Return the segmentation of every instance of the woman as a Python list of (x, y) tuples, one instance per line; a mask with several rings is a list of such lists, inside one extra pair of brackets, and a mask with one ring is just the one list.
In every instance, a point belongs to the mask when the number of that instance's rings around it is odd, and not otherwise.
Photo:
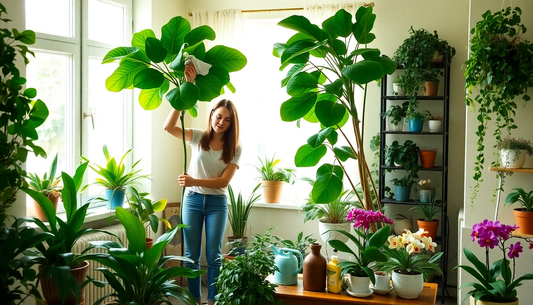
[[(223, 99), (217, 103), (210, 113), (208, 125), (206, 131), (188, 128), (185, 129), (185, 139), (192, 146), (192, 154), (188, 172), (178, 176), (179, 185), (187, 188), (183, 204), (182, 214), (183, 224), (190, 225), (183, 230), (186, 252), (186, 257), (192, 259), (194, 263), (185, 263), (188, 268), (199, 270), (200, 266), (202, 231), (205, 222), (206, 238), (206, 258), (208, 266), (207, 276), (208, 286), (208, 304), (214, 304), (217, 291), (214, 282), (219, 273), (221, 262), (219, 258), (228, 213), (226, 189), (238, 168), (238, 164), (241, 154), (239, 143), (239, 127), (237, 111), (234, 105), (231, 101)], [(182, 139), (182, 129), (178, 124), (180, 112), (173, 109), (169, 114), (164, 125), (164, 129), (175, 137)], [(189, 290), (195, 298), (198, 304), (201, 304), (201, 279), (199, 277), (194, 279), (188, 279)], [(185, 69), (185, 77), (187, 81), (194, 82), (196, 71), (195, 66), (189, 63)]]

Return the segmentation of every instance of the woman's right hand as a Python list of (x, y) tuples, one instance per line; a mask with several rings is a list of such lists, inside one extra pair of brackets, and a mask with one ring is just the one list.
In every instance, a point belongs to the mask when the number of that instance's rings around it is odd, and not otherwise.
[(193, 63), (191, 62), (187, 64), (185, 68), (184, 73), (186, 80), (187, 81), (193, 83), (196, 77), (197, 73), (196, 69)]

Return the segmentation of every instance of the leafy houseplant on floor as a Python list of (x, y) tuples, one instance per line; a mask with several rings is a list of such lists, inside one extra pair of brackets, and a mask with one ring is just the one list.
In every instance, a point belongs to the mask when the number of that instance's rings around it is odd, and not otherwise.
[[(499, 304), (512, 305), (518, 305), (518, 300), (516, 287), (520, 286), (524, 280), (533, 280), (533, 274), (525, 274), (515, 279), (515, 260), (523, 252), (523, 248), (520, 242), (506, 246), (506, 242), (513, 238), (512, 233), (518, 227), (503, 224), (498, 221), (494, 222), (485, 220), (472, 226), (472, 241), (476, 241), (483, 248), (485, 248), (485, 262), (480, 261), (477, 256), (470, 251), (465, 246), (463, 249), (465, 256), (473, 266), (461, 265), (454, 268), (461, 268), (475, 278), (477, 282), (464, 283), (462, 287), (472, 287), (473, 289), (466, 294), (463, 302), (467, 298), (474, 298), (477, 303), (478, 300), (494, 302)], [(499, 258), (489, 267), (489, 251), (496, 247), (500, 250)], [(521, 238), (530, 244), (529, 248), (531, 249), (531, 239)]]
[(419, 213), (424, 217), (419, 219), (418, 218), (417, 222), (419, 229), (426, 231), (425, 236), (428, 236), (435, 240), (437, 235), (437, 231), (439, 224), (439, 220), (434, 217), (441, 213), (439, 205), (437, 203), (437, 197), (433, 196), (427, 203), (417, 202), (417, 205), (409, 209)]
[(96, 165), (88, 165), (92, 170), (98, 174), (101, 178), (96, 178), (94, 184), (104, 186), (107, 200), (107, 209), (114, 209), (119, 206), (122, 207), (124, 202), (125, 192), (127, 188), (136, 184), (139, 179), (148, 178), (148, 175), (140, 175), (141, 170), (134, 169), (141, 160), (136, 161), (126, 172), (125, 159), (132, 149), (129, 150), (123, 155), (118, 164), (114, 157), (111, 156), (105, 144), (103, 147), (103, 152), (107, 163), (106, 163), (105, 167), (95, 164)]
[(430, 257), (425, 253), (435, 252), (436, 244), (431, 237), (423, 237), (424, 230), (420, 230), (414, 234), (409, 231), (397, 236), (392, 235), (388, 237), (388, 247), (383, 247), (383, 252), (387, 259), (383, 262), (377, 264), (377, 269), (392, 274), (392, 280), (394, 289), (400, 298), (413, 299), (418, 297), (422, 291), (424, 280), (428, 278), (428, 274), (435, 272), (442, 272), (437, 262), (443, 254), (442, 252), (436, 253)]
[[(523, 39), (522, 33), (526, 32), (526, 28), (521, 22), (521, 10), (517, 7), (513, 9), (509, 7), (494, 13), (488, 11), (483, 14), (482, 18), (471, 31), (471, 35), (469, 59), (465, 63), (466, 67), (465, 74), (466, 104), (473, 109), (477, 108), (478, 127), (476, 133), (478, 138), (477, 145), (477, 155), (475, 161), (473, 178), (476, 183), (473, 190), (471, 200), (472, 205), (479, 191), (485, 159), (485, 138), (487, 129), (492, 127), (487, 123), (496, 122), (494, 134), (496, 141), (502, 141), (504, 130), (510, 137), (511, 131), (518, 128), (514, 121), (514, 115), (518, 106), (515, 97), (521, 96), (524, 101), (531, 100), (526, 90), (533, 85), (533, 44)], [(497, 166), (497, 162), (493, 162), (490, 166)], [(478, 93), (472, 97), (475, 88)]]
[(522, 168), (523, 164), (525, 163), (526, 155), (533, 156), (533, 146), (529, 140), (520, 139), (516, 139), (509, 136), (497, 142), (495, 146), (499, 151), (499, 156), (501, 160), (501, 166), (508, 168)]
[(259, 164), (254, 166), (260, 175), (262, 181), (264, 196), (265, 203), (277, 203), (281, 201), (282, 188), (284, 183), (294, 183), (295, 173), (295, 169), (285, 168), (279, 168), (275, 166), (280, 162), (280, 159), (275, 159), (274, 155), (270, 160), (266, 155), (264, 159), (259, 158)]
[(252, 209), (253, 205), (260, 199), (260, 195), (256, 195), (256, 192), (262, 184), (258, 184), (253, 190), (246, 201), (242, 198), (241, 191), (236, 198), (231, 185), (228, 185), (228, 192), (230, 201), (230, 205), (228, 211), (228, 222), (232, 231), (232, 235), (228, 236), (228, 240), (231, 245), (236, 247), (230, 250), (230, 255), (240, 254), (244, 254), (244, 247), (247, 241), (246, 232), (247, 221)]
[(146, 248), (144, 226), (138, 218), (123, 208), (117, 206), (117, 216), (123, 225), (126, 231), (128, 242), (127, 248), (121, 244), (113, 241), (102, 241), (90, 242), (91, 248), (99, 248), (106, 249), (108, 253), (101, 253), (87, 254), (89, 258), (98, 262), (107, 268), (98, 268), (103, 274), (108, 283), (115, 291), (99, 299), (94, 305), (100, 305), (107, 297), (111, 297), (111, 304), (123, 305), (132, 304), (147, 305), (169, 303), (172, 298), (188, 304), (195, 304), (194, 297), (185, 289), (176, 284), (172, 277), (179, 276), (190, 278), (194, 278), (205, 272), (200, 270), (192, 270), (186, 267), (179, 267), (161, 268), (168, 260), (189, 260), (180, 256), (163, 256), (163, 250), (179, 230), (185, 226), (180, 224), (161, 235), (150, 249)]
[[(43, 175), (42, 179), (36, 174), (28, 173), (27, 177), (29, 180), (29, 188), (42, 194), (48, 198), (52, 203), (55, 209), (57, 209), (57, 203), (60, 196), (61, 188), (62, 188), (59, 184), (61, 180), (60, 177), (56, 177), (57, 161), (57, 153), (54, 159), (51, 164), (49, 171)], [(34, 208), (36, 216), (42, 221), (47, 221), (45, 216), (43, 212), (38, 203), (34, 200)]]
[[(357, 192), (355, 184), (348, 179), (357, 199), (365, 209), (374, 209), (374, 199), (381, 210), (379, 199), (363, 147), (363, 135), (361, 131), (364, 110), (361, 114), (358, 109), (365, 109), (366, 102), (363, 98), (362, 106), (357, 104), (354, 92), (356, 87), (366, 88), (368, 83), (381, 79), (384, 74), (393, 74), (397, 65), (387, 57), (381, 57), (378, 49), (365, 47), (375, 39), (375, 35), (371, 32), (376, 17), (371, 6), (361, 6), (355, 16), (356, 21), (352, 22), (352, 15), (342, 9), (322, 23), (323, 28), (313, 24), (304, 16), (290, 16), (277, 24), (299, 32), (285, 43), (275, 43), (274, 48), (274, 55), (281, 58), (281, 69), (292, 66), (282, 84), (291, 98), (283, 103), (280, 109), (280, 114), (283, 121), (300, 121), (302, 118), (310, 122), (321, 123), (321, 129), (307, 140), (307, 144), (300, 147), (295, 156), (296, 167), (309, 167), (317, 165), (329, 148), (335, 155), (334, 163), (343, 164), (349, 159), (357, 159), (359, 179), (361, 186), (361, 193)], [(336, 199), (343, 190), (343, 182), (336, 172), (317, 172), (317, 181), (314, 185), (312, 194), (314, 202), (330, 202)], [(352, 123), (354, 139), (350, 139), (342, 128), (349, 119)], [(339, 133), (348, 142), (350, 146), (336, 146)], [(327, 78), (322, 71), (332, 72)], [(352, 52), (353, 46), (353, 42), (357, 48)]]
[(512, 204), (518, 202), (521, 204), (521, 208), (516, 208), (512, 211), (515, 217), (515, 221), (518, 227), (519, 234), (533, 234), (533, 191), (526, 192), (521, 188), (514, 188), (508, 195), (505, 201), (505, 205)]

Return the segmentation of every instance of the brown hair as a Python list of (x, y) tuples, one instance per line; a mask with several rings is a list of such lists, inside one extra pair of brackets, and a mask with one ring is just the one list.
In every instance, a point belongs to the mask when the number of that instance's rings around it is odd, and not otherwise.
[(229, 110), (230, 114), (231, 124), (228, 129), (224, 132), (223, 139), (224, 143), (223, 146), (223, 150), (221, 158), (222, 161), (227, 164), (235, 157), (237, 151), (239, 140), (239, 125), (238, 114), (235, 105), (231, 101), (226, 99), (222, 99), (214, 106), (209, 115), (209, 117), (206, 131), (204, 133), (200, 141), (200, 144), (203, 150), (208, 151), (210, 148), (210, 143), (213, 138), (214, 132), (211, 126), (211, 118), (215, 110), (221, 107), (225, 107)]

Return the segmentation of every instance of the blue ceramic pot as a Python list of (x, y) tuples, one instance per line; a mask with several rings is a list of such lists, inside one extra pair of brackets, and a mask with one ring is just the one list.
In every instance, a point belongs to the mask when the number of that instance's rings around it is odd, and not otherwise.
[(411, 189), (411, 185), (407, 185), (409, 186), (395, 186), (395, 189), (394, 194), (396, 198), (397, 201), (408, 201), (410, 196)]
[(423, 128), (423, 120), (419, 119), (411, 119), (413, 118), (409, 119), (409, 131), (412, 132), (421, 132)]
[(107, 189), (105, 192), (107, 200), (107, 209), (111, 210), (115, 210), (117, 206), (118, 207), (122, 207), (124, 202), (125, 195), (125, 191), (123, 190), (111, 190)]

